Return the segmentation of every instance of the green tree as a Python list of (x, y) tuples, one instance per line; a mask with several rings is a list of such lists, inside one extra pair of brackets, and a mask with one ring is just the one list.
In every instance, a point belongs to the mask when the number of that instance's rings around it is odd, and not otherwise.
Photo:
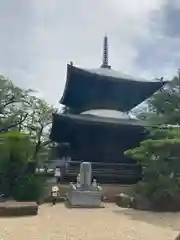
[(49, 150), (49, 145), (51, 142), (49, 138), (50, 130), (52, 122), (52, 114), (55, 110), (55, 108), (47, 103), (47, 102), (34, 96), (32, 97), (31, 98), (31, 108), (29, 112), (28, 116), (25, 122), (25, 129), (32, 139), (34, 146), (33, 160), (38, 161), (38, 158), (47, 158)]
[(135, 193), (140, 195), (144, 197), (150, 201), (152, 205), (153, 209), (160, 210), (180, 210), (179, 204), (180, 196), (180, 163), (179, 159), (180, 151), (180, 127), (172, 128), (160, 128), (152, 131), (151, 138), (142, 142), (139, 147), (126, 151), (125, 154), (129, 157), (136, 159), (139, 163), (143, 165), (144, 171), (143, 178), (142, 182), (138, 183), (135, 188)]
[[(154, 128), (148, 129), (150, 138), (145, 141), (141, 142), (140, 146), (134, 149), (131, 149), (125, 152), (126, 155), (135, 159), (143, 166), (144, 170), (143, 178), (142, 182), (138, 183), (135, 188), (135, 193), (145, 197), (151, 201), (153, 208), (160, 210), (180, 210), (179, 204), (180, 196), (180, 164), (179, 160), (180, 152), (180, 75), (178, 71), (178, 75), (173, 78), (173, 80), (162, 89), (151, 97), (148, 101), (148, 110), (144, 113), (145, 119), (151, 123), (151, 125), (155, 124)], [(169, 202), (171, 202), (171, 206), (169, 206)]]
[[(44, 100), (34, 96), (35, 92), (32, 90), (25, 90), (20, 88), (15, 85), (7, 78), (0, 76), (0, 153), (0, 192), (2, 192), (9, 196), (13, 196), (18, 200), (34, 200), (38, 198), (42, 185), (43, 180), (38, 179), (34, 174), (35, 167), (38, 161), (45, 162), (50, 154), (50, 148), (52, 144), (49, 139), (49, 134), (52, 118), (52, 113), (56, 110)], [(31, 172), (29, 172), (29, 165), (31, 162)], [(23, 176), (26, 172), (26, 177)]]
[(12, 192), (14, 187), (15, 186), (17, 181), (20, 176), (22, 168), (26, 166), (31, 159), (32, 151), (32, 145), (29, 136), (25, 134), (17, 132), (10, 132), (6, 133), (1, 133), (0, 136), (0, 153), (1, 151), (0, 158), (0, 187), (2, 192), (8, 194), (6, 195), (11, 195)]
[(146, 111), (141, 111), (140, 114), (142, 116), (152, 124), (175, 124), (179, 125), (180, 123), (180, 71), (178, 71), (177, 75), (167, 84), (159, 91), (152, 96), (147, 102), (147, 106)]
[(32, 159), (34, 159), (34, 163), (42, 162), (40, 163), (42, 164), (47, 161), (49, 156), (51, 144), (49, 137), (52, 119), (52, 113), (57, 109), (50, 105), (44, 100), (34, 96), (35, 92), (32, 90), (25, 90), (20, 88), (16, 86), (8, 79), (0, 75), (0, 133), (5, 133), (11, 131), (17, 131), (22, 133), (26, 133), (30, 138), (33, 145), (32, 155)]
[(32, 90), (23, 90), (14, 85), (11, 81), (3, 76), (0, 75), (0, 132), (6, 132), (10, 130), (11, 129), (17, 129), (20, 131), (22, 126), (28, 115), (27, 111), (25, 111), (30, 105), (30, 103), (27, 98), (27, 97), (31, 92), (32, 94)]

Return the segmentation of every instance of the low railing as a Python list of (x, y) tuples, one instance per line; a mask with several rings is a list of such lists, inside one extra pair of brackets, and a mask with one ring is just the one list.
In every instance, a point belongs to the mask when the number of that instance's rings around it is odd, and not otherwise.
[[(142, 175), (142, 167), (136, 164), (129, 164), (109, 163), (111, 164), (105, 163), (91, 163), (92, 165), (92, 175), (99, 180), (108, 181), (112, 182), (113, 181), (122, 182), (120, 181), (125, 181), (130, 182), (128, 181), (133, 181), (134, 183), (141, 179)], [(68, 162), (68, 167), (64, 173), (64, 179), (69, 178), (75, 178), (77, 175), (79, 171), (80, 163), (82, 162)]]

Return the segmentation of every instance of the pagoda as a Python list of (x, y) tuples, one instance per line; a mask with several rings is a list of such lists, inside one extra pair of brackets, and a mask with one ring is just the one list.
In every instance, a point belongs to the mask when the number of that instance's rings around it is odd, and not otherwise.
[(63, 95), (60, 101), (67, 111), (53, 114), (52, 130), (50, 136), (51, 140), (57, 143), (69, 143), (69, 153), (71, 160), (69, 164), (69, 168), (66, 172), (65, 177), (75, 177), (79, 168), (80, 162), (85, 161), (92, 163), (93, 176), (100, 182), (135, 182), (139, 180), (141, 173), (140, 167), (131, 159), (127, 159), (124, 155), (124, 151), (137, 146), (147, 136), (144, 130), (147, 125), (145, 122), (132, 116), (128, 112), (148, 98), (165, 84), (165, 81), (155, 80), (148, 81), (140, 78), (136, 78), (126, 74), (113, 70), (108, 62), (108, 39), (105, 35), (103, 50), (103, 60), (100, 68), (94, 69), (83, 69), (76, 67), (71, 64), (67, 65), (67, 78)]

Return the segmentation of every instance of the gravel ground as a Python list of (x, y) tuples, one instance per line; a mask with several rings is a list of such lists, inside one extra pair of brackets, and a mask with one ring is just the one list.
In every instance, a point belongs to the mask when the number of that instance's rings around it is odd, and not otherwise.
[(99, 209), (66, 209), (63, 204), (59, 204), (53, 207), (53, 206), (46, 204), (40, 207), (38, 216), (15, 218), (0, 218), (0, 240), (35, 240), (39, 239), (44, 240), (117, 240), (174, 240), (175, 237), (180, 229), (180, 213), (169, 213), (163, 214), (134, 211), (130, 209), (123, 209), (111, 204), (106, 204), (105, 208)]

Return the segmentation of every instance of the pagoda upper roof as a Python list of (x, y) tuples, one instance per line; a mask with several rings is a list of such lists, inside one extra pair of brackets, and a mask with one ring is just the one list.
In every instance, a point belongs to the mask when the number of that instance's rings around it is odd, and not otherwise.
[(90, 109), (96, 108), (115, 109), (119, 109), (123, 111), (129, 111), (134, 107), (138, 105), (149, 97), (155, 92), (161, 88), (166, 82), (158, 80), (151, 80), (151, 81), (140, 78), (131, 77), (130, 75), (124, 74), (120, 72), (115, 71), (109, 68), (87, 69), (83, 69), (76, 67), (72, 65), (67, 65), (67, 78), (64, 92), (60, 102), (62, 104), (72, 108), (79, 109), (79, 113), (80, 112)]
[(83, 70), (93, 74), (98, 75), (103, 77), (107, 77), (112, 79), (113, 80), (117, 81), (121, 81), (122, 79), (131, 81), (144, 82), (159, 82), (159, 80), (147, 80), (143, 78), (137, 78), (127, 74), (123, 73), (119, 71), (116, 71), (110, 68), (106, 68), (100, 67), (101, 68), (91, 69), (81, 69)]

